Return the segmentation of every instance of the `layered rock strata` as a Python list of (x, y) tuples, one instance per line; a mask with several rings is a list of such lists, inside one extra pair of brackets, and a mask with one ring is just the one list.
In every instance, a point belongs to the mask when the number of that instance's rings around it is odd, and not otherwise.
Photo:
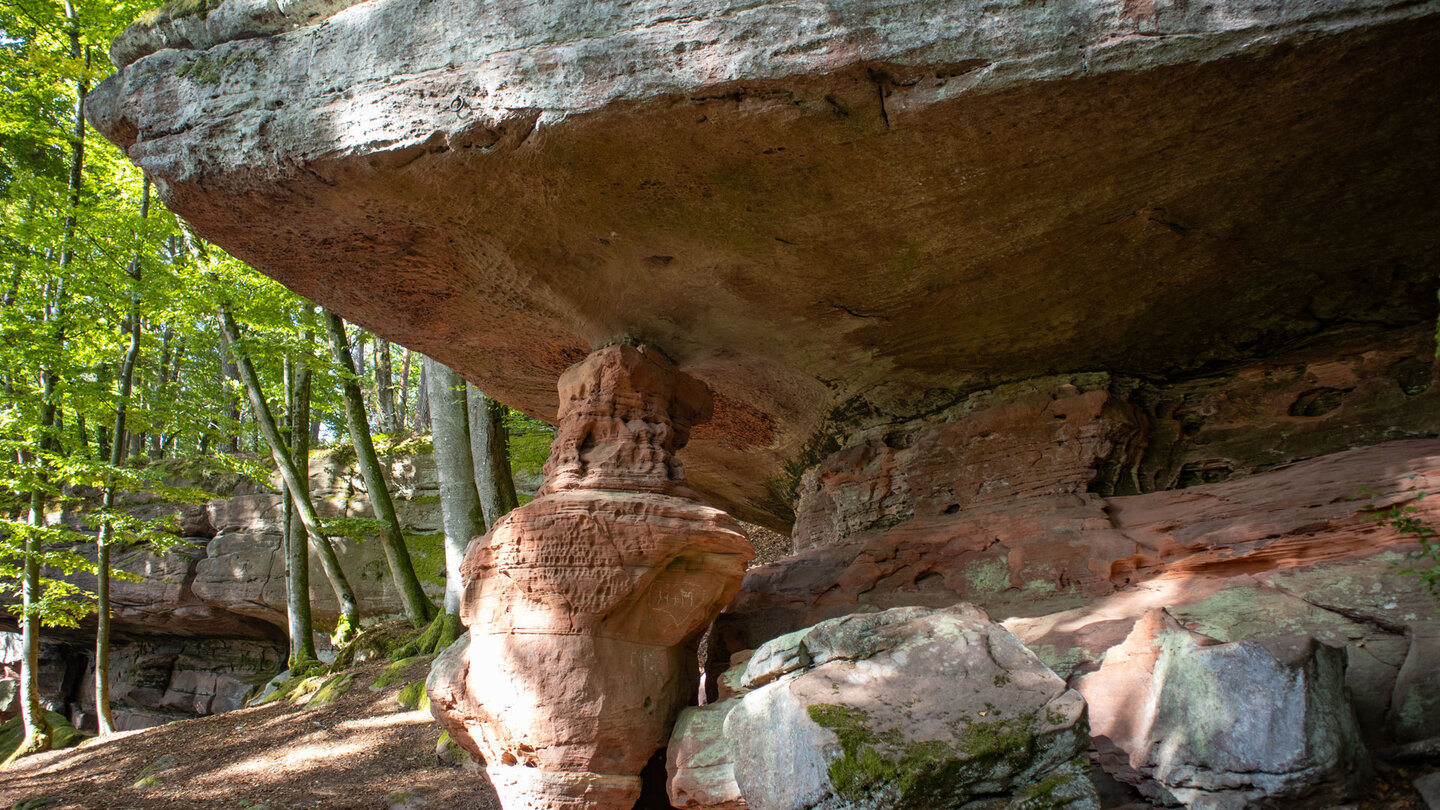
[(784, 2), (378, 0), (206, 1), (132, 29), (113, 50), (121, 70), (86, 98), (89, 118), (154, 179), (166, 204), (209, 240), (349, 319), (442, 361), (508, 405), (552, 419), (554, 379), (594, 347), (620, 333), (655, 342), (715, 392), (715, 419), (697, 431), (688, 454), (693, 485), (741, 518), (780, 529), (790, 524), (795, 479), (865, 415), (916, 416), (1001, 382), (1096, 369), (1156, 381), (1276, 353), (1289, 342), (1342, 325), (1434, 323), (1440, 160), (1434, 54), (1440, 46), (1440, 4), (1433, 0), (1332, 0), (1292, 3), (1077, 0), (995, 4), (981, 0)]
[(535, 500), (508, 514), (470, 548), (462, 569), (467, 584), (461, 614), (469, 634), (437, 660), (428, 683), (433, 712), (459, 743), (480, 758), (505, 807), (541, 810), (630, 810), (641, 792), (640, 770), (664, 744), (676, 715), (696, 692), (696, 647), (701, 633), (737, 589), (751, 552), (739, 525), (725, 513), (701, 503), (685, 484), (683, 468), (674, 453), (687, 442), (692, 426), (710, 417), (710, 391), (649, 349), (615, 345), (596, 352), (560, 377), (560, 423), (546, 468), (546, 483)]
[[(246, 694), (284, 667), (285, 609), (282, 497), (270, 487), (198, 459), (155, 462), (168, 486), (193, 488), (219, 495), (202, 505), (176, 505), (147, 492), (121, 493), (119, 506), (137, 517), (152, 518), (173, 513), (177, 544), (163, 551), (150, 546), (118, 546), (112, 554), (112, 567), (131, 576), (112, 580), (111, 706), (119, 729), (126, 730), (239, 708)], [(443, 590), (443, 561), (437, 486), (433, 462), (428, 455), (394, 454), (384, 458), (397, 509), (422, 584), (434, 595)], [(67, 717), (81, 730), (93, 730), (93, 617), (85, 617), (79, 630), (47, 629), (42, 650), (41, 692), (48, 708)], [(366, 618), (398, 614), (402, 610), (379, 543), (336, 536), (334, 544)], [(311, 490), (321, 514), (329, 519), (374, 517), (352, 456), (342, 451), (311, 457)], [(339, 614), (333, 593), (322, 577), (312, 577), (311, 599), (319, 647), (328, 647), (327, 631)], [(93, 530), (87, 511), (98, 499), (98, 493), (78, 488), (69, 494), (78, 500), (53, 517), (79, 530)], [(0, 665), (18, 666), (19, 648), (0, 630)], [(94, 590), (94, 575), (76, 571), (65, 578), (84, 590)], [(75, 549), (93, 560), (93, 543)], [(312, 571), (319, 571), (319, 560), (312, 558)]]
[(1440, 505), (1418, 496), (1437, 487), (1440, 464), (1440, 390), (1429, 330), (1355, 331), (1222, 373), (1165, 385), (1106, 374), (1063, 375), (1000, 386), (918, 419), (879, 420), (850, 436), (803, 475), (798, 489), (795, 557), (750, 571), (741, 593), (723, 616), (713, 669), (720, 671), (734, 650), (753, 648), (768, 638), (862, 606), (943, 605), (960, 600), (978, 601), (1000, 615), (1030, 615), (1067, 608), (1162, 574), (1226, 576), (1313, 565), (1377, 553), (1386, 544), (1404, 548), (1409, 539), (1374, 522), (1372, 509), (1414, 504), (1431, 521), (1440, 516)]

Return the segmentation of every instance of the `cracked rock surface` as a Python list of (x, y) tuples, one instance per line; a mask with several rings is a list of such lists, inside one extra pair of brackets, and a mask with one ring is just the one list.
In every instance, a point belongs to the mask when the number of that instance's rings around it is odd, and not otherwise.
[(1191, 632), (1160, 608), (1143, 616), (1123, 643), (1109, 650), (1100, 669), (1078, 679), (1075, 685), (1089, 705), (1091, 729), (1102, 766), (1116, 778), (1136, 784), (1144, 795), (1163, 804), (1215, 809), (1333, 805), (1350, 795), (1366, 776), (1365, 752), (1345, 685), (1346, 653), (1307, 636), (1284, 636), (1225, 643)]
[(1041, 806), (1077, 810), (1099, 808), (1083, 754), (1088, 745), (1083, 700), (1014, 637), (971, 604), (942, 609), (901, 608), (828, 620), (766, 643), (734, 675), (742, 691), (729, 699), (684, 711), (671, 741), (669, 795), (678, 808), (748, 807), (758, 810), (856, 810)]
[[(914, 418), (1001, 382), (1096, 371), (1172, 379), (1275, 352), (1288, 342), (1349, 322), (1397, 326), (1433, 321), (1440, 149), (1429, 135), (1440, 127), (1432, 54), (1440, 48), (1440, 3), (1378, 0), (1291, 3), (1064, 0), (1054, 3), (846, 0), (821, 4), (480, 0), (227, 0), (129, 31), (113, 51), (123, 69), (90, 94), (89, 119), (154, 178), (166, 203), (210, 240), (346, 317), (448, 364), (504, 403), (553, 419), (555, 379), (596, 347), (628, 336), (656, 344), (715, 393), (715, 418), (695, 431), (687, 462), (695, 489), (743, 519), (780, 529), (790, 522), (800, 475), (866, 418)], [(1307, 408), (1322, 411), (1332, 397), (1319, 391)]]

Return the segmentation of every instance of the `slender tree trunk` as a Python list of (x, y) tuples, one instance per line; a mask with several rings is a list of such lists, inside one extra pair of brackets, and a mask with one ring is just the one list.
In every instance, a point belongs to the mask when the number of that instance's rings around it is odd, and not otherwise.
[(391, 366), (392, 360), (389, 342), (376, 337), (375, 372), (377, 403), (380, 413), (380, 423), (383, 431), (389, 435), (394, 435), (397, 431), (395, 401)]
[[(50, 749), (52, 742), (52, 731), (40, 701), (38, 681), (40, 575), (40, 556), (43, 544), (39, 530), (45, 525), (44, 510), (45, 493), (42, 486), (37, 486), (30, 496), (28, 520), (34, 530), (25, 535), (22, 580), (22, 613), (21, 617), (22, 645), (21, 675), (19, 688), (20, 710), (25, 736), (6, 764), (22, 754)], [(53, 374), (46, 374), (43, 389), (41, 456), (35, 463), (45, 465), (44, 452), (50, 445), (48, 434), (54, 423), (55, 378)]]
[(359, 627), (358, 607), (352, 590), (341, 567), (333, 546), (324, 531), (310, 498), (299, 496), (306, 490), (266, 403), (260, 381), (253, 366), (239, 344), (238, 328), (227, 306), (222, 305), (219, 313), (223, 333), (230, 344), (238, 371), (247, 393), (259, 427), (263, 433), (283, 481), (290, 490), (290, 498), (313, 546), (320, 555), (323, 568), (340, 605), (342, 616), (335, 633), (338, 641), (347, 640)]
[(240, 380), (237, 365), (231, 358), (238, 356), (222, 329), (220, 336), (222, 355), (220, 366), (222, 385), (225, 391), (227, 424), (221, 426), (225, 440), (222, 445), (225, 452), (237, 455), (240, 445), (240, 399), (225, 383), (232, 380)]
[(445, 536), (447, 577), (444, 608), (447, 613), (458, 614), (462, 585), (459, 568), (471, 539), (483, 533), (485, 521), (474, 478), (474, 465), (468, 433), (465, 382), (447, 367), (425, 357), (426, 372), (434, 437), (434, 454), (439, 478), (442, 514)]
[(413, 352), (407, 348), (403, 356), (401, 374), (398, 410), (397, 415), (397, 429), (403, 429), (408, 415), (411, 367)]
[(407, 618), (417, 629), (422, 627), (434, 616), (434, 606), (426, 595), (414, 570), (382, 469), (371, 438), (363, 399), (350, 354), (343, 320), (337, 315), (325, 309), (324, 314), (332, 351), (339, 367), (348, 428), (357, 457), (357, 461), (377, 518), (387, 524), (381, 539), (396, 591), (400, 595)]
[(416, 406), (414, 428), (417, 433), (424, 433), (431, 431), (431, 414), (430, 401), (429, 368), (432, 364), (422, 354), (419, 385), (416, 397)]
[(519, 506), (508, 457), (508, 438), (504, 422), (505, 406), (485, 395), (472, 385), (467, 385), (468, 423), (474, 468), (474, 477), (486, 520), (487, 531), (505, 514)]
[[(155, 391), (157, 400), (167, 392), (169, 382), (167, 376), (170, 363), (171, 344), (173, 337), (173, 327), (167, 325), (162, 335), (160, 357), (156, 373), (156, 382)], [(149, 445), (148, 454), (151, 459), (159, 459), (163, 457), (163, 431), (152, 431), (149, 437)], [(148, 202), (148, 179), (145, 186), (146, 190), (146, 202)], [(152, 426), (160, 423), (152, 417), (151, 422)]]
[[(22, 653), (20, 694), (22, 723), (26, 735), (6, 764), (20, 754), (49, 749), (52, 743), (51, 729), (39, 701), (38, 678), (40, 577), (39, 572), (42, 541), (39, 531), (44, 525), (44, 474), (41, 485), (31, 492), (29, 518), (34, 531), (26, 533), (22, 585)], [(83, 77), (78, 83), (71, 143), (71, 158), (68, 182), (68, 209), (65, 217), (54, 310), (50, 313), (55, 332), (55, 351), (62, 352), (65, 341), (66, 294), (65, 281), (69, 275), (74, 255), (73, 245), (83, 179), (85, 122), (83, 112), (88, 85)], [(43, 451), (54, 449), (52, 431), (56, 421), (56, 374), (53, 368), (42, 373), (41, 457), (36, 461), (42, 466), (47, 463)], [(81, 57), (78, 15), (69, 0), (65, 0), (64, 7), (70, 43), (70, 57), (78, 61)]]
[[(309, 418), (311, 387), (311, 372), (307, 363), (298, 360), (293, 366), (293, 385), (288, 388), (290, 400), (290, 430), (292, 459), (297, 471), (304, 470), (300, 480), (304, 488), (287, 502), (286, 552), (287, 556), (287, 608), (290, 642), (289, 669), (295, 674), (318, 660), (314, 645), (309, 586), (309, 559), (306, 531), (294, 508), (294, 503), (303, 500), (310, 503), (308, 471), (309, 443)], [(306, 338), (313, 340), (313, 333)]]
[(463, 585), (459, 570), (470, 540), (484, 531), (484, 515), (474, 482), (474, 471), (467, 426), (465, 383), (450, 369), (422, 356), (422, 379), (426, 381), (434, 428), (434, 452), (439, 480), (442, 514), (445, 533), (446, 581), (444, 608), (416, 640), (403, 646), (395, 655), (399, 657), (440, 651), (454, 642), (462, 631), (459, 614)]
[[(97, 624), (94, 671), (95, 702), (99, 735), (114, 733), (114, 723), (109, 700), (110, 610), (110, 551), (114, 536), (114, 525), (107, 519), (101, 526), (97, 541)], [(129, 341), (119, 374), (119, 391), (112, 434), (116, 439), (110, 448), (109, 462), (111, 466), (103, 492), (102, 509), (107, 516), (114, 507), (116, 491), (113, 480), (114, 472), (123, 462), (123, 442), (119, 439), (125, 435), (127, 414), (132, 391), (134, 373), (140, 352), (141, 338), (141, 311), (138, 285), (142, 277), (139, 255), (132, 257), (128, 271), (136, 286), (131, 295), (131, 308), (128, 325)], [(149, 217), (150, 186), (147, 179), (142, 187), (141, 218)]]

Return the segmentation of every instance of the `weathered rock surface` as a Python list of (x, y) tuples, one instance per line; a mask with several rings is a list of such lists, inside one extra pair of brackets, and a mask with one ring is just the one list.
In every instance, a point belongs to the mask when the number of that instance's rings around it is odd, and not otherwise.
[(437, 661), (427, 684), (433, 712), (458, 743), (483, 759), (501, 802), (510, 808), (630, 810), (641, 793), (640, 771), (665, 742), (675, 716), (697, 690), (695, 655), (700, 635), (736, 590), (751, 553), (738, 524), (726, 514), (699, 502), (685, 485), (682, 465), (673, 455), (687, 441), (691, 426), (709, 417), (709, 391), (648, 349), (617, 346), (598, 351), (560, 378), (561, 417), (539, 497), (502, 518), (485, 537), (472, 543), (462, 569), (467, 584), (460, 614), (469, 634)]
[(682, 715), (671, 743), (670, 796), (678, 807), (750, 807), (762, 810), (869, 808), (1010, 807), (1097, 808), (1098, 802), (1082, 755), (1089, 744), (1083, 701), (1015, 638), (971, 605), (946, 609), (906, 608), (829, 620), (764, 644), (744, 667), (743, 694), (715, 704), (689, 709)]
[[(954, 475), (919, 478), (942, 497), (905, 491), (891, 498), (897, 509), (929, 500), (931, 513), (884, 528), (857, 531), (835, 544), (813, 546), (789, 559), (751, 570), (741, 592), (722, 617), (715, 663), (722, 669), (731, 650), (752, 648), (765, 639), (827, 617), (852, 612), (857, 606), (944, 605), (961, 599), (979, 602), (1004, 615), (1034, 615), (1070, 608), (1160, 574), (1234, 576), (1324, 564), (1376, 554), (1388, 548), (1410, 549), (1410, 539), (1375, 521), (1369, 509), (1411, 504), (1432, 524), (1440, 519), (1440, 504), (1418, 496), (1440, 487), (1440, 442), (1413, 439), (1340, 452), (1229, 481), (1141, 495), (1104, 497), (1084, 489), (1083, 479), (1056, 477), (1027, 498), (1010, 487), (1010, 481), (1047, 481), (1035, 468), (1054, 468), (1058, 462), (1030, 450), (990, 456), (966, 453), (963, 458), (992, 465), (980, 478), (1012, 493), (1008, 500), (981, 502), (945, 515), (945, 501), (959, 499), (949, 484), (973, 467), (957, 462)], [(1074, 430), (1067, 418), (1046, 450), (1066, 460), (1083, 451), (1058, 432)], [(1078, 394), (1049, 401), (1055, 410), (1072, 415), (1091, 395)], [(854, 472), (844, 481), (861, 482), (868, 473)], [(979, 440), (1004, 443), (1010, 432)], [(869, 493), (886, 491), (882, 475)], [(842, 526), (844, 514), (825, 519)], [(845, 483), (853, 492), (862, 490), (861, 483)]]
[[(167, 463), (167, 484), (228, 493), (197, 508), (165, 504), (151, 493), (125, 493), (118, 499), (121, 507), (141, 518), (176, 513), (175, 531), (185, 533), (176, 546), (161, 552), (149, 546), (117, 546), (112, 553), (113, 566), (140, 579), (112, 579), (112, 707), (121, 728), (143, 728), (177, 719), (238, 708), (245, 693), (283, 667), (286, 618), (281, 499), (272, 489), (238, 477), (195, 473), (191, 460)], [(443, 555), (435, 474), (430, 456), (399, 454), (387, 458), (394, 498), (418, 573), (433, 595), (443, 591)], [(93, 685), (89, 682), (93, 652), (93, 616), (77, 631), (47, 630), (48, 645), (41, 678), (48, 705), (83, 729), (94, 729)], [(338, 554), (366, 617), (402, 613), (379, 542), (335, 537)], [(342, 451), (311, 458), (311, 489), (323, 517), (374, 517), (351, 457)], [(339, 616), (334, 597), (312, 553), (312, 613), (322, 645), (329, 625)], [(79, 530), (90, 528), (82, 507), (56, 516)], [(82, 589), (94, 591), (95, 576), (77, 572), (65, 578)], [(0, 648), (0, 664), (18, 661), (18, 649)], [(76, 551), (93, 559), (95, 546), (87, 544)], [(75, 491), (77, 498), (95, 494)]]
[(1108, 650), (1100, 670), (1080, 677), (1074, 684), (1089, 705), (1091, 729), (1103, 767), (1116, 778), (1135, 784), (1150, 798), (1168, 805), (1209, 808), (1332, 806), (1352, 794), (1366, 775), (1365, 751), (1345, 687), (1346, 652), (1323, 644), (1308, 636), (1285, 636), (1225, 643), (1188, 631), (1161, 608), (1143, 616), (1123, 643)]
[[(851, 0), (821, 5), (398, 0), (277, 4), (229, 0), (199, 15), (127, 34), (115, 51), (124, 68), (88, 97), (90, 120), (154, 178), (167, 205), (224, 248), (354, 321), (443, 361), (506, 403), (549, 418), (554, 379), (596, 346), (627, 336), (654, 342), (715, 392), (716, 419), (696, 433), (689, 458), (695, 487), (742, 518), (778, 527), (790, 523), (793, 483), (839, 438), (872, 420), (929, 413), (1001, 382), (1094, 371), (1170, 380), (1261, 355), (1343, 323), (1433, 323), (1440, 147), (1426, 135), (1440, 126), (1433, 58), (1440, 35), (1440, 3), (1402, 0), (1195, 4), (1077, 0), (1040, 4)], [(1317, 391), (1301, 412), (1324, 409), (1335, 392)]]

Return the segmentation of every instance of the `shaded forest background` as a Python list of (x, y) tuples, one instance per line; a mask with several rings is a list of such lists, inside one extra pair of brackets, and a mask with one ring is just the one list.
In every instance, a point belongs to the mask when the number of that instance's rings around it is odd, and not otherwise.
[[(447, 369), (316, 308), (195, 235), (161, 205), (145, 177), (115, 147), (89, 129), (82, 114), (86, 92), (113, 71), (106, 49), (123, 27), (160, 5), (142, 0), (6, 0), (0, 7), (0, 242), (0, 574), (0, 585), (24, 635), (24, 665), (19, 692), (23, 723), (13, 729), (15, 754), (66, 742), (39, 707), (34, 674), (38, 638), (45, 626), (70, 626), (97, 614), (96, 689), (106, 684), (109, 549), (118, 543), (176, 543), (164, 517), (148, 523), (115, 508), (116, 492), (144, 490), (182, 501), (206, 496), (166, 486), (165, 475), (190, 458), (264, 480), (278, 472), (287, 495), (292, 670), (314, 664), (305, 587), (307, 545), (327, 560), (323, 573), (346, 605), (344, 574), (331, 568), (328, 533), (363, 532), (382, 536), (397, 590), (412, 597), (405, 609), (425, 651), (447, 644), (459, 626), (448, 603), (434, 607), (418, 589), (395, 518), (380, 506), (367, 526), (320, 521), (308, 499), (304, 460), (309, 453), (342, 444), (358, 454), (362, 470), (378, 450), (428, 450), (432, 428), (449, 433), (437, 445), (467, 448), (462, 457), (440, 460), (442, 493), (468, 487), (470, 502), (442, 504), (451, 551), (516, 504), (510, 469), (537, 477), (553, 432), (548, 426), (489, 400)], [(101, 493), (91, 527), (79, 530), (53, 519), (69, 502)], [(63, 577), (83, 568), (98, 574), (97, 592), (81, 591)], [(353, 595), (334, 637), (341, 642), (356, 629)], [(180, 0), (162, 8), (170, 15), (204, 12), (204, 2)], [(105, 694), (97, 694), (102, 733), (109, 729)], [(83, 543), (98, 546), (94, 556), (75, 553)]]

